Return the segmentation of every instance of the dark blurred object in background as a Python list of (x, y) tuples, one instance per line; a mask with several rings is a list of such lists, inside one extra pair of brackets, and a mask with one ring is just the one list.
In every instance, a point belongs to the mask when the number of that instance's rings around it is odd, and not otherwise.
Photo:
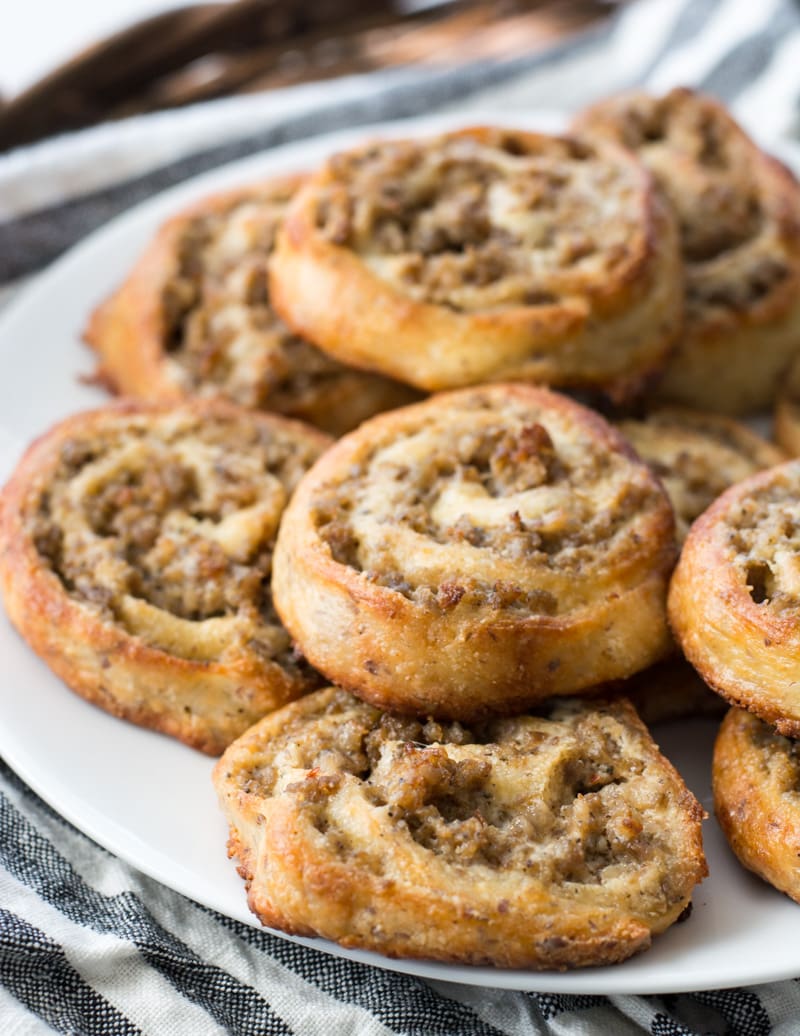
[(496, 3), (471, 0), (425, 3), (396, 0), (316, 0), (312, 4), (287, 0), (237, 0), (233, 2), (196, 4), (148, 18), (86, 49), (6, 104), (0, 103), (0, 151), (62, 132), (138, 113), (179, 106), (232, 94), (257, 91), (395, 66), (417, 64), (451, 65), (467, 60), (506, 58), (540, 49), (607, 16), (612, 5), (600, 0), (534, 0)]

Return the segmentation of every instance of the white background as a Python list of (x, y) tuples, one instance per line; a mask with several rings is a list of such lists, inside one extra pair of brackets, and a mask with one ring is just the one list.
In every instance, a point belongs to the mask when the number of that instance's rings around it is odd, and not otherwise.
[(168, 9), (186, 6), (192, 0), (0, 0), (0, 95), (9, 99), (86, 46), (141, 19)]

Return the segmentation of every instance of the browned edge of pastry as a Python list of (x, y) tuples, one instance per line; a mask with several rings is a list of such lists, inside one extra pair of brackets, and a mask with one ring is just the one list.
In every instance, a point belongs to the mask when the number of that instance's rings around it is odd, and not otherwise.
[[(543, 710), (546, 718), (516, 717), (474, 730), (384, 715), (334, 687), (305, 697), (262, 721), (231, 746), (215, 767), (214, 783), (230, 826), (229, 855), (236, 856), (251, 910), (266, 925), (297, 935), (329, 937), (346, 947), (368, 949), (390, 956), (468, 964), (557, 970), (615, 963), (639, 952), (686, 911), (694, 886), (707, 875), (701, 835), (702, 808), (650, 737), (631, 705), (623, 700), (580, 703), (568, 699)], [(326, 723), (336, 732), (325, 737)]]
[[(749, 477), (724, 492), (695, 523), (688, 536), (671, 581), (668, 602), (669, 622), (680, 647), (707, 684), (732, 704), (753, 712), (788, 737), (800, 737), (800, 620), (796, 606), (778, 610), (771, 607), (770, 582), (775, 579), (767, 560), (755, 558), (750, 562), (735, 563), (736, 552), (747, 552), (746, 543), (739, 548), (737, 527), (752, 528), (750, 516), (768, 496), (774, 487), (800, 485), (800, 462), (790, 461)], [(778, 550), (783, 532), (776, 530)]]
[[(345, 363), (381, 372), (428, 391), (515, 379), (559, 386), (599, 386), (617, 400), (636, 394), (663, 366), (680, 326), (683, 286), (675, 223), (647, 171), (615, 144), (599, 144), (609, 161), (624, 165), (638, 192), (627, 215), (635, 227), (623, 253), (614, 257), (611, 269), (580, 290), (568, 289), (563, 298), (548, 297), (548, 286), (531, 279), (531, 297), (542, 295), (533, 303), (467, 311), (451, 306), (416, 299), (370, 270), (354, 250), (326, 237), (318, 228), (318, 195), (335, 182), (335, 158), (312, 176), (295, 198), (287, 214), (271, 266), (271, 296), (278, 311), (293, 328)], [(585, 157), (585, 145), (577, 141), (514, 130), (480, 126), (464, 129), (421, 143), (435, 149), (441, 141), (468, 140), (522, 154), (554, 140)]]
[[(166, 372), (163, 360), (171, 326), (169, 305), (165, 298), (165, 286), (180, 273), (178, 245), (187, 227), (195, 219), (224, 213), (230, 207), (251, 197), (259, 184), (249, 184), (198, 199), (162, 224), (120, 287), (92, 312), (84, 332), (84, 340), (98, 355), (100, 376), (122, 393), (144, 399), (178, 402), (187, 395)], [(293, 174), (264, 181), (265, 187), (276, 192), (294, 193), (304, 181), (303, 174)]]
[[(666, 588), (675, 557), (672, 511), (659, 483), (622, 436), (595, 413), (560, 395), (531, 385), (493, 385), (440, 394), (421, 404), (378, 416), (334, 445), (312, 468), (299, 485), (281, 526), (274, 561), (273, 588), (277, 612), (313, 665), (333, 681), (380, 707), (465, 720), (519, 711), (554, 694), (572, 694), (613, 679), (629, 676), (668, 654), (670, 641), (665, 619)], [(647, 497), (647, 511), (638, 517), (626, 551), (616, 544), (612, 563), (598, 562), (582, 603), (564, 615), (495, 605), (479, 590), (469, 591), (470, 577), (453, 562), (439, 575), (435, 541), (425, 540), (411, 564), (430, 565), (437, 582), (424, 601), (376, 580), (382, 577), (338, 560), (318, 529), (317, 511), (326, 511), (325, 497), (381, 443), (425, 423), (428, 414), (443, 413), (450, 407), (484, 405), (495, 409), (502, 425), (503, 403), (510, 400), (530, 406), (533, 430), (525, 441), (535, 459), (538, 447), (527, 441), (540, 438), (547, 453), (546, 412), (565, 416), (610, 452), (630, 463), (631, 492)], [(499, 566), (512, 564), (486, 550), (483, 580), (500, 588)], [(571, 594), (574, 575), (567, 571), (559, 585)], [(536, 583), (529, 587), (519, 585), (539, 599), (543, 592)], [(380, 526), (377, 534), (391, 536), (391, 528)], [(515, 568), (515, 579), (525, 580), (524, 570)]]
[[(709, 96), (681, 86), (658, 98), (636, 90), (600, 101), (579, 114), (573, 125), (579, 131), (631, 147), (653, 170), (679, 217), (686, 269), (686, 322), (655, 395), (664, 401), (736, 415), (770, 408), (787, 366), (800, 350), (800, 185), (792, 171), (759, 148), (721, 103)], [(671, 119), (676, 120), (674, 148), (666, 144)]]
[[(110, 417), (171, 414), (171, 407), (123, 400), (101, 409), (68, 417), (31, 444), (0, 495), (0, 584), (8, 617), (31, 647), (74, 692), (114, 715), (169, 735), (208, 754), (217, 755), (254, 720), (319, 682), (298, 682), (273, 661), (245, 651), (222, 660), (184, 658), (153, 645), (102, 614), (102, 609), (72, 595), (37, 547), (31, 525), (35, 505), (48, 491), (48, 480), (57, 468), (62, 452), (74, 438), (90, 439), (93, 427), (101, 431)], [(315, 429), (272, 415), (250, 413), (218, 400), (195, 400), (180, 409), (209, 418), (242, 415), (259, 426), (292, 428), (322, 451), (331, 440)]]
[(795, 744), (777, 733), (757, 717), (742, 709), (731, 708), (723, 721), (715, 743), (713, 762), (713, 789), (716, 818), (731, 848), (742, 864), (800, 904), (800, 807), (797, 800), (798, 766)]
[[(183, 263), (184, 239), (196, 222), (224, 216), (238, 206), (254, 203), (282, 204), (296, 192), (306, 176), (293, 174), (256, 182), (199, 199), (161, 225), (121, 286), (92, 312), (83, 337), (99, 356), (98, 382), (118, 393), (152, 401), (177, 402), (195, 396), (226, 399), (236, 404), (275, 412), (312, 424), (335, 436), (345, 433), (376, 412), (413, 402), (419, 395), (403, 384), (341, 365), (318, 351), (310, 342), (300, 341), (276, 318), (265, 328), (259, 322), (272, 305), (265, 297), (252, 305), (239, 299), (224, 301), (219, 284), (210, 291), (200, 283), (196, 300), (185, 313), (187, 273)], [(205, 330), (199, 371), (183, 370), (183, 361), (176, 358), (187, 343), (175, 337), (184, 334), (187, 315), (211, 306), (212, 316), (224, 304), (231, 310), (232, 328), (239, 328), (242, 308), (261, 314), (251, 328)], [(263, 359), (256, 355), (252, 342), (241, 356), (222, 347), (227, 335), (233, 335), (233, 344), (262, 335)], [(228, 363), (232, 369), (221, 382), (212, 371), (225, 369)], [(260, 286), (268, 264), (268, 254), (264, 254)]]

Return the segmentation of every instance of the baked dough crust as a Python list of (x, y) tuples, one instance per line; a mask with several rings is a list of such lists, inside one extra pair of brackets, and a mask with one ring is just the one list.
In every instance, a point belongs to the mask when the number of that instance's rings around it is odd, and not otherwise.
[(686, 910), (694, 887), (707, 873), (701, 838), (702, 810), (671, 765), (661, 755), (629, 703), (562, 700), (543, 713), (491, 721), (473, 729), (383, 714), (340, 689), (327, 687), (267, 717), (228, 748), (214, 770), (214, 781), (231, 830), (229, 850), (247, 884), (249, 906), (264, 924), (294, 934), (323, 937), (390, 956), (512, 967), (558, 969), (618, 962), (643, 949)]
[(665, 619), (666, 584), (675, 556), (671, 507), (659, 483), (618, 432), (596, 414), (566, 397), (532, 386), (509, 383), (443, 393), (424, 402), (374, 418), (330, 449), (304, 478), (288, 508), (276, 545), (273, 586), (276, 609), (308, 659), (329, 679), (382, 707), (462, 720), (518, 711), (553, 694), (570, 694), (638, 671), (666, 654), (670, 641)]
[[(662, 481), (675, 511), (677, 543), (682, 544), (691, 525), (725, 489), (755, 472), (785, 461), (785, 453), (746, 426), (726, 416), (673, 407), (654, 410), (642, 419), (621, 421), (618, 426), (642, 458)], [(627, 680), (622, 690), (634, 703), (645, 721), (650, 723), (697, 715), (721, 715), (726, 707), (725, 702), (710, 690), (692, 667), (684, 660), (675, 645), (674, 656)]]
[(314, 424), (334, 435), (341, 435), (375, 413), (414, 401), (417, 395), (406, 386), (379, 376), (345, 367), (291, 332), (271, 308), (266, 271), (277, 229), (287, 205), (303, 179), (299, 175), (272, 179), (203, 199), (162, 226), (119, 290), (94, 311), (84, 336), (100, 357), (101, 379), (121, 393), (149, 400), (179, 401), (192, 396), (221, 396), (243, 406), (276, 412)]
[(672, 629), (686, 657), (696, 667), (707, 684), (733, 704), (752, 711), (787, 736), (800, 736), (800, 544), (800, 461), (790, 461), (757, 474), (730, 488), (697, 520), (687, 537), (669, 589), (669, 616)]
[(574, 123), (577, 131), (621, 143), (635, 151), (652, 170), (676, 212), (680, 228), (686, 272), (685, 327), (657, 390), (660, 399), (735, 415), (771, 407), (783, 371), (800, 349), (800, 186), (791, 172), (757, 147), (719, 102), (683, 87), (658, 98), (636, 91), (602, 101), (582, 113)]
[[(631, 443), (641, 459), (647, 462), (660, 479), (675, 513), (676, 533), (679, 545), (683, 543), (691, 525), (724, 490), (754, 473), (787, 459), (780, 449), (738, 422), (721, 415), (676, 407), (665, 407), (652, 411), (645, 418), (620, 422), (619, 427)], [(726, 702), (711, 690), (681, 655), (676, 644), (674, 657), (660, 662), (625, 682), (623, 689), (647, 724), (693, 716), (721, 716), (726, 708)]]
[(691, 525), (724, 490), (754, 473), (785, 461), (788, 455), (743, 424), (721, 415), (674, 407), (664, 407), (653, 410), (641, 419), (629, 419), (619, 422), (618, 426), (642, 458), (661, 479), (674, 508), (678, 543), (682, 544)]
[(331, 440), (315, 429), (271, 415), (251, 413), (217, 401), (195, 401), (172, 410), (128, 402), (67, 418), (31, 446), (0, 496), (0, 581), (9, 617), (34, 650), (77, 693), (115, 715), (165, 733), (210, 754), (216, 754), (259, 717), (319, 684), (319, 679), (292, 646), (273, 609), (269, 586), (272, 547), (283, 508), (297, 481)]
[(511, 379), (565, 386), (595, 386), (620, 398), (640, 388), (643, 380), (661, 367), (681, 322), (682, 274), (675, 222), (640, 162), (614, 145), (480, 126), (420, 141), (378, 141), (330, 159), (296, 196), (286, 216), (271, 267), (271, 293), (276, 308), (292, 327), (344, 362), (383, 372), (427, 391)]
[(716, 741), (713, 762), (713, 790), (716, 816), (728, 842), (742, 864), (796, 901), (800, 902), (800, 802), (800, 759), (797, 742), (777, 734), (770, 726), (746, 711), (731, 708), (723, 722)]

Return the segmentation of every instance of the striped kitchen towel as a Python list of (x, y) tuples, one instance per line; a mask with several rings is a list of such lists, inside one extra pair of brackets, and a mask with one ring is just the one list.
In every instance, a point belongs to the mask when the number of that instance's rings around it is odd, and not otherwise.
[[(178, 1036), (342, 1033), (489, 1036), (500, 1034), (727, 1034), (747, 1036), (800, 1033), (800, 985), (792, 980), (753, 988), (655, 997), (532, 994), (427, 981), (326, 955), (213, 913), (145, 876), (99, 847), (51, 809), (0, 761), (0, 1036), (47, 1033)], [(546, 53), (450, 69), (401, 69), (207, 104), (186, 110), (141, 117), (46, 142), (0, 158), (0, 301), (9, 299), (46, 264), (108, 218), (174, 183), (239, 157), (322, 132), (438, 110), (569, 111), (618, 89), (641, 83), (658, 91), (684, 83), (718, 94), (757, 138), (786, 157), (800, 153), (800, 6), (790, 0), (641, 0), (625, 7), (610, 22)]]

